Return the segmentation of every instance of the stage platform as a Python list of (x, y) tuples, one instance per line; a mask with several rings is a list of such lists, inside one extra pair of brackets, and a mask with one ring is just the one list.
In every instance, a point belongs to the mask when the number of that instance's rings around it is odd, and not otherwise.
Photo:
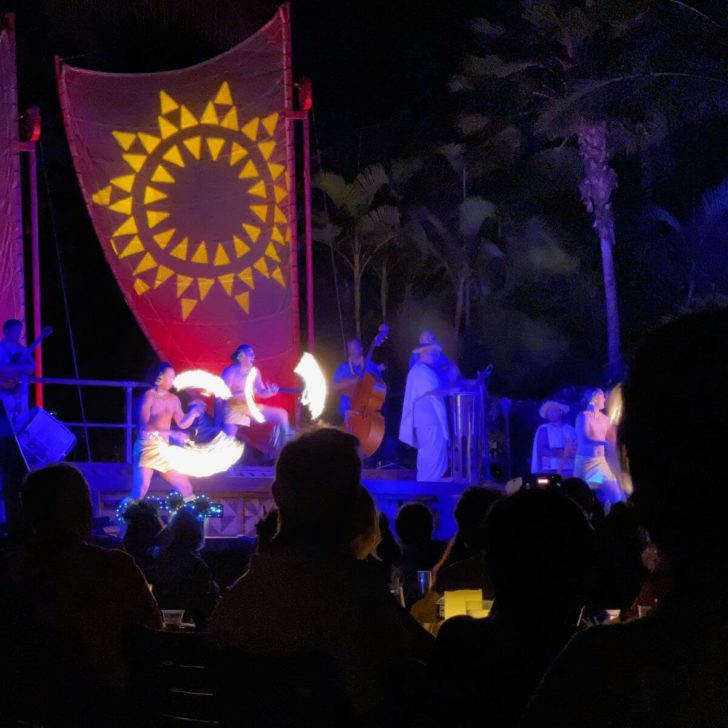
[[(223, 518), (208, 519), (207, 527), (208, 538), (223, 537), (255, 537), (255, 525), (266, 512), (274, 507), (271, 491), (274, 472), (272, 467), (237, 467), (235, 474), (225, 473), (207, 478), (193, 479), (195, 493), (207, 495), (224, 506)], [(456, 530), (453, 511), (458, 498), (468, 484), (448, 480), (432, 483), (416, 482), (414, 471), (393, 469), (363, 470), (362, 482), (370, 490), (380, 511), (386, 513), (392, 525), (400, 505), (413, 501), (425, 503), (435, 514), (435, 538), (449, 539)], [(116, 463), (74, 463), (85, 475), (91, 487), (95, 515), (114, 517), (119, 502), (129, 494), (131, 479), (131, 465)], [(149, 492), (163, 499), (171, 487), (160, 477), (155, 475)]]

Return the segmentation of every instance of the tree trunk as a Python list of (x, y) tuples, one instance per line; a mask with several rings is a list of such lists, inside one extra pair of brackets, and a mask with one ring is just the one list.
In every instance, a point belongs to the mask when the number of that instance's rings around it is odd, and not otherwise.
[(464, 296), (465, 300), (464, 307), (464, 312), (465, 324), (466, 328), (470, 328), (471, 318), (471, 287), (470, 276), (464, 281)]
[(455, 318), (454, 322), (456, 335), (459, 334), (462, 322), (464, 306), (464, 280), (462, 274), (458, 279), (456, 290), (456, 303)]
[(579, 149), (584, 165), (584, 177), (580, 186), (581, 196), (587, 210), (594, 218), (594, 227), (600, 239), (606, 307), (608, 353), (610, 370), (614, 371), (618, 367), (620, 360), (620, 336), (617, 288), (613, 260), (613, 248), (615, 243), (614, 220), (610, 197), (618, 182), (617, 174), (608, 163), (607, 133), (606, 124), (582, 121), (577, 130)]
[(354, 309), (355, 321), (356, 337), (361, 340), (361, 281), (362, 275), (360, 267), (360, 261), (358, 257), (355, 257), (353, 264), (354, 301)]
[(620, 360), (620, 333), (617, 290), (612, 251), (614, 243), (614, 234), (613, 228), (608, 236), (600, 235), (601, 252), (605, 295), (607, 326), (608, 352), (610, 368), (616, 367)]
[(382, 264), (380, 286), (380, 298), (382, 321), (386, 323), (387, 317), (388, 291), (388, 255), (385, 251), (385, 255)]

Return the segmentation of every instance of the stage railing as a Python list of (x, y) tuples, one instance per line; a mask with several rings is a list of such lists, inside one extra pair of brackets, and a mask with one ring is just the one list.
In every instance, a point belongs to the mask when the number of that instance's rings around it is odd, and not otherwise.
[(29, 383), (53, 386), (96, 387), (103, 387), (121, 389), (125, 390), (124, 411), (124, 423), (62, 422), (66, 427), (83, 429), (85, 437), (88, 438), (88, 429), (123, 429), (125, 433), (125, 462), (129, 465), (132, 461), (133, 435), (134, 424), (133, 419), (133, 394), (134, 390), (150, 388), (150, 384), (141, 382), (104, 380), (42, 377), (43, 378), (27, 378)]

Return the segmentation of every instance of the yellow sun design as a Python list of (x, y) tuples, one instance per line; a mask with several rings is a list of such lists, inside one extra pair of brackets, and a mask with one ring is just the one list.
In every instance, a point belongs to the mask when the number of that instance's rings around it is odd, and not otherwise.
[[(276, 145), (275, 132), (280, 120), (278, 113), (240, 121), (228, 82), (223, 82), (215, 96), (199, 112), (199, 118), (165, 91), (161, 91), (157, 133), (112, 131), (122, 151), (121, 157), (131, 170), (111, 179), (107, 185), (92, 195), (93, 202), (119, 214), (120, 221), (111, 237), (111, 246), (119, 259), (129, 259), (136, 293), (141, 296), (171, 280), (175, 283), (183, 320), (187, 319), (198, 304), (218, 285), (248, 314), (257, 276), (272, 280), (285, 288), (287, 283), (279, 250), (291, 241), (290, 224), (281, 204), (288, 195), (288, 176), (284, 165), (271, 161)], [(179, 177), (192, 169), (198, 173), (206, 165), (221, 165), (228, 176), (232, 173), (243, 187), (234, 189), (232, 210), (240, 215), (224, 215), (225, 219), (236, 218), (235, 229), (218, 230), (213, 239), (206, 234), (193, 234), (168, 203), (180, 194), (177, 184)], [(197, 210), (198, 229), (205, 230), (206, 210)]]

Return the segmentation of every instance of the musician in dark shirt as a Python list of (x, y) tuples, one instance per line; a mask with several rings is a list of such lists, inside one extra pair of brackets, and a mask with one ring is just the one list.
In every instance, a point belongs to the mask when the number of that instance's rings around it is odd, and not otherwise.
[(3, 325), (3, 337), (0, 341), (0, 399), (3, 403), (12, 425), (14, 429), (27, 412), (28, 401), (27, 384), (22, 383), (21, 378), (34, 374), (34, 363), (29, 351), (19, 342), (22, 331), (22, 323), (15, 319), (8, 319)]
[[(362, 343), (359, 339), (352, 339), (347, 342), (347, 359), (337, 369), (333, 377), (333, 389), (340, 394), (339, 415), (346, 421), (348, 412), (351, 408), (351, 396), (364, 374), (365, 360)], [(380, 371), (376, 364), (370, 362), (366, 370), (379, 379)]]

